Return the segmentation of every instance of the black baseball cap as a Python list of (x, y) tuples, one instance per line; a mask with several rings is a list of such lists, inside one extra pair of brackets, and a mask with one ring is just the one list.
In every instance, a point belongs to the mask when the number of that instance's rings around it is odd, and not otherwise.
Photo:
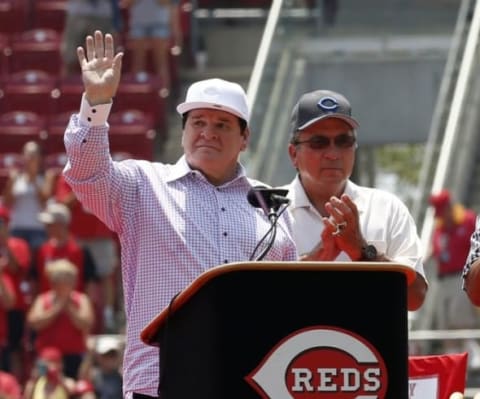
[(359, 124), (351, 115), (351, 106), (348, 100), (342, 95), (336, 92), (328, 90), (317, 90), (303, 94), (293, 108), (291, 119), (291, 132), (293, 136), (298, 131), (306, 128), (316, 122), (328, 118), (336, 118), (344, 120), (354, 129), (358, 128)]

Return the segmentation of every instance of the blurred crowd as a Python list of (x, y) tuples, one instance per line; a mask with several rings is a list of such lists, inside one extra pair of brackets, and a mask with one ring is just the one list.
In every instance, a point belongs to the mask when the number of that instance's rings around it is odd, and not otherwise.
[(98, 219), (80, 204), (63, 178), (59, 167), (48, 167), (45, 163), (41, 148), (37, 142), (31, 141), (24, 144), (19, 162), (13, 167), (1, 190), (0, 218), (0, 399), (59, 397), (120, 398), (122, 382), (121, 371), (123, 320), (117, 237)]

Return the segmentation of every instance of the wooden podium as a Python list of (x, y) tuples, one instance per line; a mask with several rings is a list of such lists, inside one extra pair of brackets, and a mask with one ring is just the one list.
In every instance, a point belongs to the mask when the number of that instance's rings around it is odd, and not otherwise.
[(309, 262), (242, 262), (215, 267), (200, 275), (145, 327), (141, 334), (142, 341), (149, 345), (160, 347), (160, 399), (270, 398), (275, 399), (302, 398), (375, 398), (408, 399), (408, 336), (407, 287), (415, 278), (415, 271), (410, 267), (395, 263)]

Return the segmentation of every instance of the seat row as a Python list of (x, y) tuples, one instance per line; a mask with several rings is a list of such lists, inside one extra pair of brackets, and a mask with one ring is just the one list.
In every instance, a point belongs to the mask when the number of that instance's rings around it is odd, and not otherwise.
[[(35, 28), (51, 28), (60, 32), (64, 29), (67, 0), (0, 0), (0, 32), (7, 33), (16, 33)], [(197, 0), (196, 3), (198, 8), (248, 8), (252, 7), (269, 8), (273, 0)], [(180, 0), (180, 4), (183, 10), (188, 12), (193, 6), (191, 0)], [(121, 7), (122, 15), (126, 26), (128, 23), (128, 8)]]
[[(0, 81), (0, 114), (16, 110), (29, 111), (42, 115), (48, 119), (55, 115), (78, 110), (83, 90), (83, 85), (80, 75), (66, 78), (61, 78), (40, 70), (26, 70), (9, 75), (8, 79)], [(162, 84), (156, 75), (145, 73), (123, 73), (114, 103), (112, 107), (112, 113), (128, 109), (139, 109), (152, 118), (154, 126), (161, 131), (166, 131), (167, 100), (162, 89)]]
[[(10, 74), (28, 69), (35, 69), (42, 70), (55, 75), (61, 75), (62, 68), (61, 39), (61, 34), (55, 30), (50, 28), (37, 28), (21, 32), (8, 34), (4, 33), (0, 33), (0, 79), (6, 79)], [(127, 72), (131, 70), (131, 45), (129, 39), (123, 39), (119, 45), (118, 49), (124, 52), (123, 66), (122, 69)], [(172, 76), (176, 76), (178, 67), (178, 58), (172, 51), (170, 59), (170, 67)], [(150, 53), (147, 65), (147, 72), (154, 73), (154, 64)]]
[(65, 12), (67, 0), (0, 0), (0, 32), (5, 33), (17, 33), (34, 28), (49, 27), (58, 31), (62, 31), (64, 26)]
[[(32, 140), (40, 143), (46, 156), (64, 152), (64, 146), (63, 137), (72, 113), (62, 113), (50, 118), (28, 111), (12, 111), (0, 115), (0, 139), (1, 145), (0, 154), (4, 160), (7, 154), (12, 160), (12, 154), (20, 154), (25, 143)], [(154, 160), (154, 141), (158, 135), (151, 116), (138, 109), (129, 109), (111, 113), (109, 120), (109, 136), (111, 151), (115, 153), (130, 153), (132, 158)]]
[[(66, 158), (63, 138), (71, 113), (58, 114), (50, 118), (29, 111), (12, 111), (0, 115), (0, 193), (12, 169), (19, 167), (22, 161), (22, 148), (27, 141), (35, 141), (41, 144), (45, 158), (45, 167), (62, 169), (65, 164)], [(130, 109), (111, 113), (109, 120), (109, 141), (111, 154), (115, 160), (128, 159), (139, 159), (154, 160), (154, 156), (156, 141), (159, 137), (151, 116), (138, 109)]]
[[(40, 28), (47, 28), (54, 29), (58, 32), (62, 32), (65, 25), (65, 17), (68, 0), (0, 0), (0, 32), (7, 33), (19, 33), (29, 29)], [(217, 8), (269, 8), (273, 0), (197, 0), (196, 4), (198, 8), (204, 8), (208, 9)], [(183, 14), (182, 19), (189, 24), (190, 12), (193, 7), (191, 0), (180, 0), (180, 4)], [(121, 6), (121, 12), (124, 22), (124, 27), (128, 27), (128, 8)]]

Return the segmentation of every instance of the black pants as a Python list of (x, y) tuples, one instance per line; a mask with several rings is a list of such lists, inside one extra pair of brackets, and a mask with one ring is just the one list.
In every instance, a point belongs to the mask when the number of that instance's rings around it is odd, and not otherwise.
[(154, 397), (138, 393), (133, 392), (132, 399), (159, 399), (156, 397)]

